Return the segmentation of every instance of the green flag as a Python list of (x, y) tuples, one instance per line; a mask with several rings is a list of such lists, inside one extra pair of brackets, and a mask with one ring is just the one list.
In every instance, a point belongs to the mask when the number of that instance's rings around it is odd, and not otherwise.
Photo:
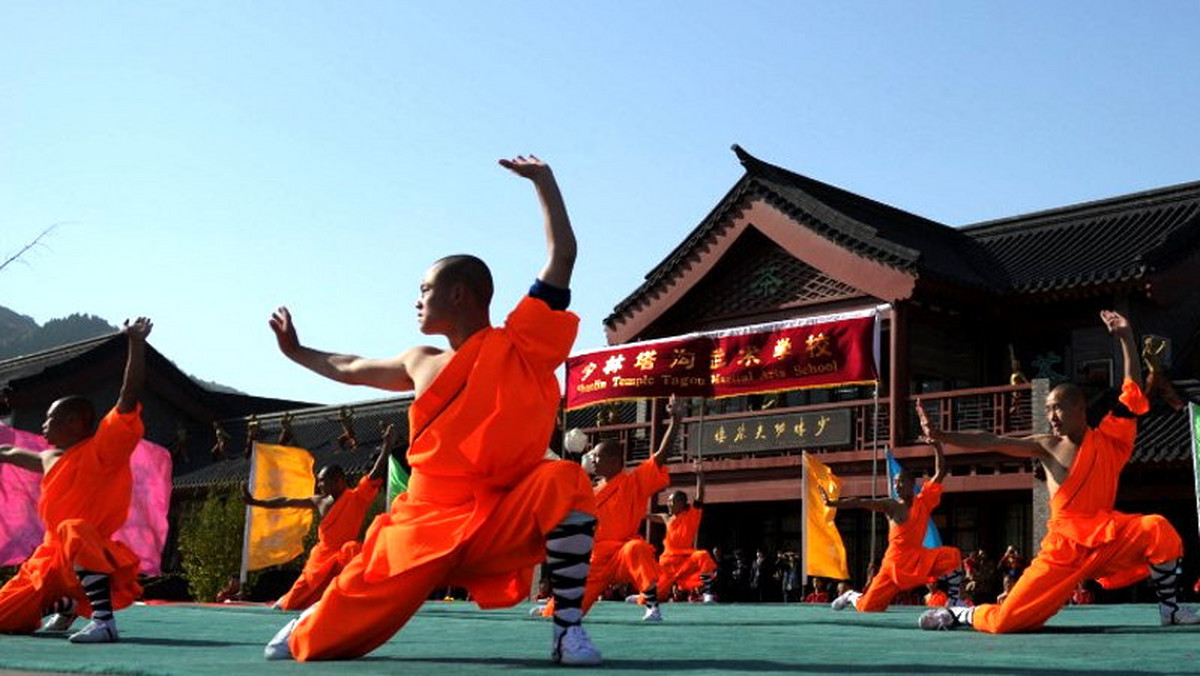
[(389, 463), (387, 489), (387, 505), (389, 508), (393, 500), (402, 493), (406, 492), (409, 475), (403, 468), (400, 462), (394, 457), (389, 457)]
[(1189, 403), (1188, 407), (1189, 415), (1189, 426), (1193, 464), (1194, 468), (1194, 478), (1196, 486), (1197, 504), (1198, 513), (1200, 513), (1200, 406), (1195, 403)]

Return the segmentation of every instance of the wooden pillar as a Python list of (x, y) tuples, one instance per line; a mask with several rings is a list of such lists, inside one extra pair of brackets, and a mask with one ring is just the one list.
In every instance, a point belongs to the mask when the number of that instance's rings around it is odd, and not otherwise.
[(907, 408), (909, 389), (909, 355), (907, 329), (907, 308), (900, 302), (896, 302), (891, 311), (889, 337), (889, 354), (890, 376), (888, 385), (889, 407), (889, 437), (888, 446), (893, 448), (904, 443), (907, 427)]

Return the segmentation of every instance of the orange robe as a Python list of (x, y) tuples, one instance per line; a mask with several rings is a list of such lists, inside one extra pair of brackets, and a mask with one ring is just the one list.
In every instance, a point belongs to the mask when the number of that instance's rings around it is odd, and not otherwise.
[[(595, 493), (597, 525), (587, 584), (581, 608), (586, 613), (610, 584), (632, 581), (640, 592), (657, 583), (660, 571), (653, 546), (637, 536), (637, 530), (645, 515), (647, 503), (652, 496), (670, 484), (668, 470), (648, 458), (635, 469), (624, 471), (608, 480)], [(543, 616), (553, 616), (553, 600), (543, 608)]]
[(670, 594), (673, 587), (676, 583), (684, 590), (698, 589), (702, 584), (701, 576), (715, 572), (718, 566), (707, 551), (694, 549), (694, 545), (701, 521), (703, 509), (693, 504), (689, 509), (674, 516), (669, 521), (664, 542), (664, 550), (659, 560), (659, 565), (662, 570), (657, 587), (658, 593), (664, 597)]
[(76, 567), (86, 570), (110, 575), (113, 609), (128, 607), (142, 593), (137, 578), (140, 559), (128, 546), (111, 538), (128, 517), (133, 482), (129, 459), (144, 432), (139, 408), (124, 415), (113, 409), (101, 420), (94, 435), (67, 449), (42, 478), (38, 511), (46, 530), (43, 542), (20, 568), (16, 576), (0, 590), (0, 632), (25, 633), (38, 629), (47, 608), (61, 597), (70, 596), (76, 601), (79, 614), (90, 617), (91, 609), (75, 571)]
[(543, 301), (526, 296), (509, 316), (504, 327), (483, 329), (467, 340), (409, 409), (411, 438), (408, 456), (412, 471), (408, 488), (370, 526), (361, 551), (327, 588), (318, 605), (298, 623), (288, 643), (297, 660), (340, 659), (361, 656), (385, 642), (405, 624), (434, 588), (447, 585), (466, 587), (480, 608), (509, 607), (528, 597), (533, 567), (545, 558), (545, 538), (571, 511), (595, 512), (591, 484), (583, 470), (573, 462), (544, 460), (561, 397), (555, 370), (567, 357), (579, 323), (572, 313), (551, 310)]
[(961, 568), (961, 552), (953, 547), (924, 548), (923, 544), (930, 515), (940, 502), (943, 489), (941, 483), (927, 482), (919, 494), (914, 497), (906, 521), (902, 524), (889, 524), (889, 543), (878, 572), (871, 580), (866, 591), (854, 605), (859, 612), (878, 612), (886, 609), (893, 598), (901, 591), (927, 585), (929, 577), (940, 577)]
[[(1182, 541), (1173, 527), (1160, 515), (1125, 514), (1114, 510), (1120, 472), (1132, 454), (1137, 428), (1136, 419), (1107, 415), (1096, 429), (1087, 429), (1066, 479), (1050, 501), (1051, 515), (1047, 523), (1048, 532), (1035, 559), (1022, 574), (1002, 603), (977, 606), (973, 619), (974, 628), (991, 633), (1008, 633), (1038, 629), (1069, 600), (1080, 580), (1096, 579), (1107, 589), (1129, 585), (1149, 576), (1149, 565), (1172, 561), (1182, 556)], [(1119, 401), (1138, 416), (1149, 410), (1149, 403), (1135, 382), (1125, 379)]]
[(277, 601), (280, 608), (286, 610), (303, 610), (315, 603), (335, 576), (361, 551), (361, 544), (357, 541), (366, 514), (382, 486), (382, 481), (363, 477), (354, 489), (344, 491), (321, 520), (318, 529), (318, 541), (311, 551), (300, 576), (289, 591)]

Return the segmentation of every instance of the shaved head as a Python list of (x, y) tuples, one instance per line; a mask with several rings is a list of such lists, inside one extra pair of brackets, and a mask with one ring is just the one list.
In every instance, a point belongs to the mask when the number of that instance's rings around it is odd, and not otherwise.
[(1057, 400), (1062, 403), (1071, 406), (1075, 406), (1086, 405), (1086, 398), (1081, 388), (1077, 385), (1073, 383), (1063, 383), (1056, 386), (1050, 391), (1050, 395), (1057, 396)]
[(65, 416), (77, 418), (84, 428), (90, 432), (95, 428), (95, 409), (91, 401), (82, 396), (74, 395), (57, 400), (56, 404), (58, 408)]
[(493, 293), (493, 283), (492, 276), (488, 267), (480, 258), (471, 255), (462, 254), (444, 257), (434, 264), (438, 269), (436, 278), (448, 288), (461, 283), (469, 294), (475, 298), (481, 307), (486, 307), (490, 304)]

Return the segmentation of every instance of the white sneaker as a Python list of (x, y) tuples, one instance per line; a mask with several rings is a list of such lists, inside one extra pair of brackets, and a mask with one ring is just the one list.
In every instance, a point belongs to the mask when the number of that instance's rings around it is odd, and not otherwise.
[(705, 593), (702, 597), (702, 603), (707, 604), (712, 604), (716, 602), (714, 595), (710, 593)]
[(57, 613), (49, 616), (38, 630), (39, 633), (63, 633), (68, 631), (78, 616), (74, 614), (66, 613)]
[(294, 618), (280, 629), (264, 648), (264, 657), (268, 660), (285, 660), (294, 659), (289, 646), (288, 642), (291, 635), (300, 618)]
[(536, 603), (529, 609), (529, 616), (534, 617), (541, 617), (547, 605), (546, 603)]
[(928, 610), (920, 615), (918, 623), (921, 629), (928, 630), (946, 630), (953, 629), (958, 623), (954, 613), (950, 609), (943, 607), (939, 607)]
[(99, 643), (118, 642), (119, 636), (115, 621), (103, 621), (91, 620), (83, 629), (69, 636), (68, 641), (72, 643)]
[(830, 604), (831, 609), (837, 611), (844, 610), (847, 606), (852, 605), (854, 600), (860, 595), (858, 592), (852, 590), (848, 590), (833, 600)]
[(1172, 610), (1168, 607), (1160, 606), (1160, 620), (1162, 626), (1183, 625), (1195, 625), (1200, 624), (1200, 616), (1191, 608), (1184, 605)]
[(655, 606), (646, 608), (645, 612), (642, 618), (642, 622), (652, 622), (656, 623), (662, 621), (660, 606), (656, 605)]
[(560, 634), (556, 629), (552, 645), (551, 660), (556, 663), (569, 666), (584, 666), (597, 665), (602, 663), (601, 653), (593, 646), (588, 635), (582, 626), (575, 625), (569, 627)]
[(637, 604), (641, 603), (642, 595), (640, 594), (634, 594), (626, 596), (625, 600), (626, 603)]

